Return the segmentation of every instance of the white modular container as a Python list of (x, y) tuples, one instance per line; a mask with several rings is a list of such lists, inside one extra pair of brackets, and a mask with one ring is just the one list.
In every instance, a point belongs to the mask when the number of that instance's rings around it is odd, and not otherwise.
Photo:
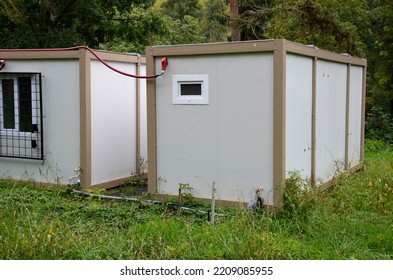
[[(27, 180), (45, 184), (59, 184), (63, 185), (75, 183), (79, 180), (83, 188), (116, 186), (138, 173), (147, 171), (145, 167), (141, 167), (140, 162), (147, 159), (146, 105), (146, 80), (132, 78), (113, 71), (100, 62), (85, 48), (66, 50), (45, 49), (41, 50), (1, 50), (0, 56), (5, 62), (5, 66), (0, 72), (0, 178), (19, 180)], [(98, 51), (95, 53), (115, 69), (136, 75), (144, 75), (146, 71), (145, 59), (137, 55)], [(22, 111), (32, 110), (32, 121), (23, 120), (36, 128), (35, 133), (21, 127)], [(18, 103), (22, 104), (23, 88), (28, 95), (33, 96), (30, 108), (18, 109)], [(26, 87), (22, 82), (31, 79)], [(11, 102), (15, 109), (9, 110)]]
[(147, 84), (149, 192), (160, 195), (178, 195), (179, 184), (189, 184), (195, 197), (208, 200), (212, 195), (211, 186), (215, 184), (218, 200), (244, 203), (253, 199), (256, 188), (263, 188), (265, 203), (270, 206), (281, 205), (283, 193), (279, 187), (292, 171), (299, 172), (301, 176), (313, 183), (322, 183), (326, 185), (340, 172), (359, 167), (363, 159), (366, 60), (298, 44), (284, 40), (241, 42), (147, 47), (146, 52), (148, 75), (161, 72), (161, 58), (168, 57), (169, 63), (164, 76), (156, 80), (149, 80)]

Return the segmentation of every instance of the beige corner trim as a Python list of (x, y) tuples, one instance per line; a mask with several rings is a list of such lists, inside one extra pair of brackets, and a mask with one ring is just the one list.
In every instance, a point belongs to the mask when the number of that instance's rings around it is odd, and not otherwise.
[(285, 183), (285, 133), (285, 119), (286, 115), (285, 110), (285, 102), (286, 98), (285, 94), (286, 84), (286, 44), (285, 40), (277, 40), (274, 51), (274, 87), (273, 91), (274, 95), (273, 104), (274, 109), (273, 110), (273, 207), (280, 207), (282, 204), (282, 189), (277, 187)]
[(365, 122), (366, 108), (365, 110), (366, 104), (366, 87), (367, 71), (367, 67), (366, 64), (363, 68), (363, 72), (362, 91), (362, 103), (361, 125), (361, 135), (360, 152), (361, 150), (360, 158), (361, 162), (364, 161), (364, 151), (365, 131)]
[(90, 57), (86, 49), (80, 49), (81, 55), (79, 67), (80, 75), (80, 163), (81, 175), (80, 173), (81, 187), (84, 188), (91, 188), (91, 76)]
[[(147, 93), (147, 129), (148, 151), (148, 193), (153, 194), (157, 192), (157, 135), (156, 128), (157, 130), (156, 115), (156, 83), (155, 79), (149, 79), (146, 81)], [(147, 75), (155, 75), (155, 59), (153, 55), (152, 47), (146, 47), (146, 59)]]

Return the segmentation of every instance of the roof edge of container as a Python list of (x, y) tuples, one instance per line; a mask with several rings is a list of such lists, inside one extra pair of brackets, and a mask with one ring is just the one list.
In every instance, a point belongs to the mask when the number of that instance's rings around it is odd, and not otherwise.
[(312, 45), (306, 45), (299, 43), (285, 40), (285, 48), (288, 53), (292, 53), (302, 55), (308, 56), (321, 59), (332, 61), (340, 62), (349, 64), (353, 64), (362, 66), (366, 66), (367, 62), (366, 58), (355, 57), (350, 55), (346, 53), (339, 53), (327, 50), (321, 49), (316, 46)]
[[(0, 49), (0, 57), (3, 59), (7, 59), (24, 60), (29, 59), (33, 60), (37, 59), (78, 59), (82, 57), (82, 51), (85, 49), (82, 47), (74, 47), (76, 48), (65, 50), (68, 48), (63, 49), (59, 48), (31, 49)], [(101, 50), (95, 50), (93, 51), (103, 59), (109, 61), (124, 62), (141, 63), (145, 63), (145, 58), (137, 53), (126, 53), (116, 52)], [(94, 55), (90, 54), (89, 55), (90, 58), (95, 59)]]
[(253, 52), (274, 51), (278, 40), (258, 40), (254, 41), (247, 41), (225, 42), (195, 44), (168, 45), (162, 46), (154, 46), (146, 47), (151, 50), (150, 54), (154, 56), (177, 56), (198, 55), (217, 54), (240, 53)]
[(81, 57), (80, 50), (60, 51), (53, 51), (46, 49), (41, 50), (37, 51), (37, 50), (33, 51), (29, 49), (0, 49), (0, 57), (3, 59), (31, 59), (68, 59), (79, 58)]
[(233, 42), (204, 43), (200, 44), (164, 45), (166, 46), (148, 46), (146, 53), (154, 57), (167, 56), (185, 56), (198, 55), (221, 54), (257, 52), (264, 52), (275, 51), (279, 44), (283, 44), (286, 52), (296, 54), (333, 61), (358, 65), (362, 66), (366, 66), (367, 60), (363, 58), (356, 57), (346, 54), (320, 49), (313, 45), (305, 45), (300, 43), (289, 41), (285, 39), (271, 39), (269, 40), (239, 41)]

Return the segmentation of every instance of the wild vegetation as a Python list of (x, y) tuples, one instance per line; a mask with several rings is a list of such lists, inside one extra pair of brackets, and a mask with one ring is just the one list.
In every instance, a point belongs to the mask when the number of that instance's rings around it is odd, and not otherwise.
[[(197, 211), (184, 210), (180, 212), (171, 206), (146, 203), (115, 200), (79, 195), (66, 188), (40, 188), (29, 184), (7, 181), (0, 181), (0, 202), (2, 206), (0, 213), (0, 259), (196, 259), (393, 259), (393, 148), (381, 141), (367, 141), (366, 158), (363, 169), (353, 174), (343, 174), (332, 188), (323, 192), (317, 190), (303, 191), (302, 181), (294, 175), (286, 187), (286, 201), (282, 210), (274, 212), (263, 210), (250, 212), (243, 208), (233, 209), (218, 207), (214, 226), (208, 221), (206, 215)], [(126, 188), (129, 193), (136, 186), (134, 182)]]

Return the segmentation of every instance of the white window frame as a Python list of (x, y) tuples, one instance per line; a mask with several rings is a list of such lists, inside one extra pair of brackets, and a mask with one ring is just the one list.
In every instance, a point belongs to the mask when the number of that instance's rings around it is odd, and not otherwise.
[[(199, 105), (197, 104), (205, 105), (209, 104), (209, 76), (206, 74), (196, 74), (194, 75), (173, 75), (172, 80), (172, 103), (179, 105)], [(181, 95), (181, 85), (185, 84), (201, 84), (201, 94), (195, 95)]]
[[(33, 133), (27, 132), (19, 131), (19, 126), (20, 122), (18, 118), (19, 114), (19, 88), (18, 77), (30, 77), (30, 79), (33, 80), (33, 75), (28, 75), (24, 74), (21, 76), (14, 74), (6, 78), (14, 81), (14, 108), (15, 128), (12, 129), (8, 128), (4, 128), (3, 96), (4, 95), (0, 94), (0, 131), (1, 135), (14, 136), (18, 137), (23, 136), (31, 137)], [(32, 124), (37, 123), (36, 121), (38, 117), (36, 110), (34, 110), (34, 102), (37, 98), (37, 93), (35, 89), (33, 81), (31, 83), (31, 86), (32, 114)], [(0, 91), (2, 94), (3, 90), (2, 79), (0, 79)]]

